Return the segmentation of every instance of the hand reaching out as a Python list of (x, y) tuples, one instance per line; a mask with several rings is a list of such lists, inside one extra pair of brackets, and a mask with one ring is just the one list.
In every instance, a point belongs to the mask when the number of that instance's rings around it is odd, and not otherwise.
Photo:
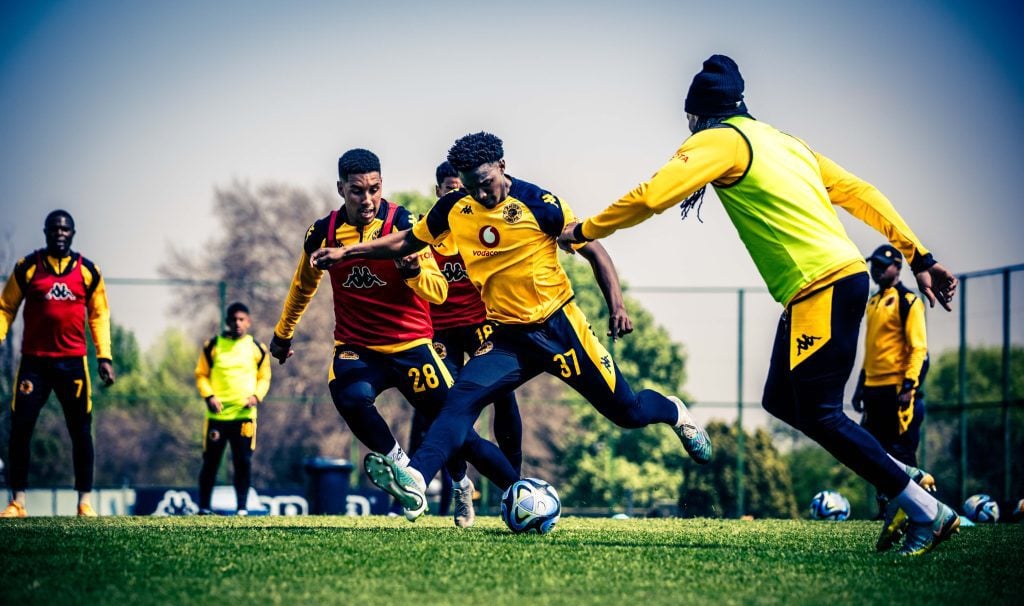
[(948, 311), (952, 310), (950, 304), (955, 294), (958, 283), (957, 277), (941, 265), (937, 263), (926, 270), (915, 274), (919, 289), (928, 299), (932, 308), (937, 301)]

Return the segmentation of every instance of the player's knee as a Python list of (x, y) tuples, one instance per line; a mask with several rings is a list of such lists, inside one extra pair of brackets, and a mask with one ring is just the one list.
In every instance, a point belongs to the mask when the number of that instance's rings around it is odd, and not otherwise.
[(343, 414), (348, 411), (374, 406), (376, 395), (367, 383), (356, 383), (345, 386), (340, 386), (336, 387), (332, 383), (331, 390), (335, 405), (339, 412)]

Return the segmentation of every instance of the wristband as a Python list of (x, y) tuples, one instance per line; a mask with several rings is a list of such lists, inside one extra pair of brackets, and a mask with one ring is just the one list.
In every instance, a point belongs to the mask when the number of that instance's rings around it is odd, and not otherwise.
[(575, 242), (590, 242), (594, 240), (585, 237), (583, 233), (582, 226), (582, 222), (576, 224), (572, 232), (573, 238)]
[(919, 254), (915, 251), (915, 255), (910, 264), (911, 271), (916, 274), (928, 270), (937, 263), (930, 252), (923, 255)]

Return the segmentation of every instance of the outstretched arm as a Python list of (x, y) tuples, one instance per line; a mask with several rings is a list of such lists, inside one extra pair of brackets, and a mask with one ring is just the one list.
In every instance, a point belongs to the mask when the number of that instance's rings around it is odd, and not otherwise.
[(933, 257), (895, 209), (891, 202), (875, 187), (850, 173), (825, 156), (815, 153), (830, 200), (884, 235), (890, 243), (900, 251), (908, 261), (918, 283), (919, 289), (928, 299), (933, 308), (938, 301), (948, 312), (958, 284), (956, 277), (948, 270), (934, 261)]
[(606, 301), (609, 312), (609, 330), (606, 334), (614, 340), (633, 331), (633, 326), (626, 309), (617, 273), (610, 257), (605, 248), (599, 242), (591, 242), (577, 250), (590, 263), (596, 279)]
[(413, 235), (411, 229), (404, 229), (373, 240), (358, 243), (348, 247), (322, 248), (313, 252), (310, 257), (310, 262), (313, 267), (323, 270), (346, 258), (358, 257), (376, 259), (398, 259), (419, 251), (426, 247), (427, 243), (420, 240)]

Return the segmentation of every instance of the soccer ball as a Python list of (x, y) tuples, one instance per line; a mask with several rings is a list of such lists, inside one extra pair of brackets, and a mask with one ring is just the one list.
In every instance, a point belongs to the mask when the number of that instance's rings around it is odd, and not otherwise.
[(842, 521), (847, 519), (850, 514), (850, 505), (847, 499), (838, 492), (825, 490), (818, 493), (814, 496), (810, 504), (810, 514), (813, 519), (824, 520)]
[(525, 478), (515, 482), (503, 493), (501, 501), (501, 518), (513, 533), (529, 533), (546, 534), (554, 528), (560, 517), (561, 509), (560, 500), (554, 488), (545, 481), (534, 478)]
[(994, 523), (998, 521), (1000, 514), (998, 504), (992, 497), (986, 494), (977, 494), (970, 497), (964, 502), (963, 509), (966, 516), (972, 521), (978, 523)]

